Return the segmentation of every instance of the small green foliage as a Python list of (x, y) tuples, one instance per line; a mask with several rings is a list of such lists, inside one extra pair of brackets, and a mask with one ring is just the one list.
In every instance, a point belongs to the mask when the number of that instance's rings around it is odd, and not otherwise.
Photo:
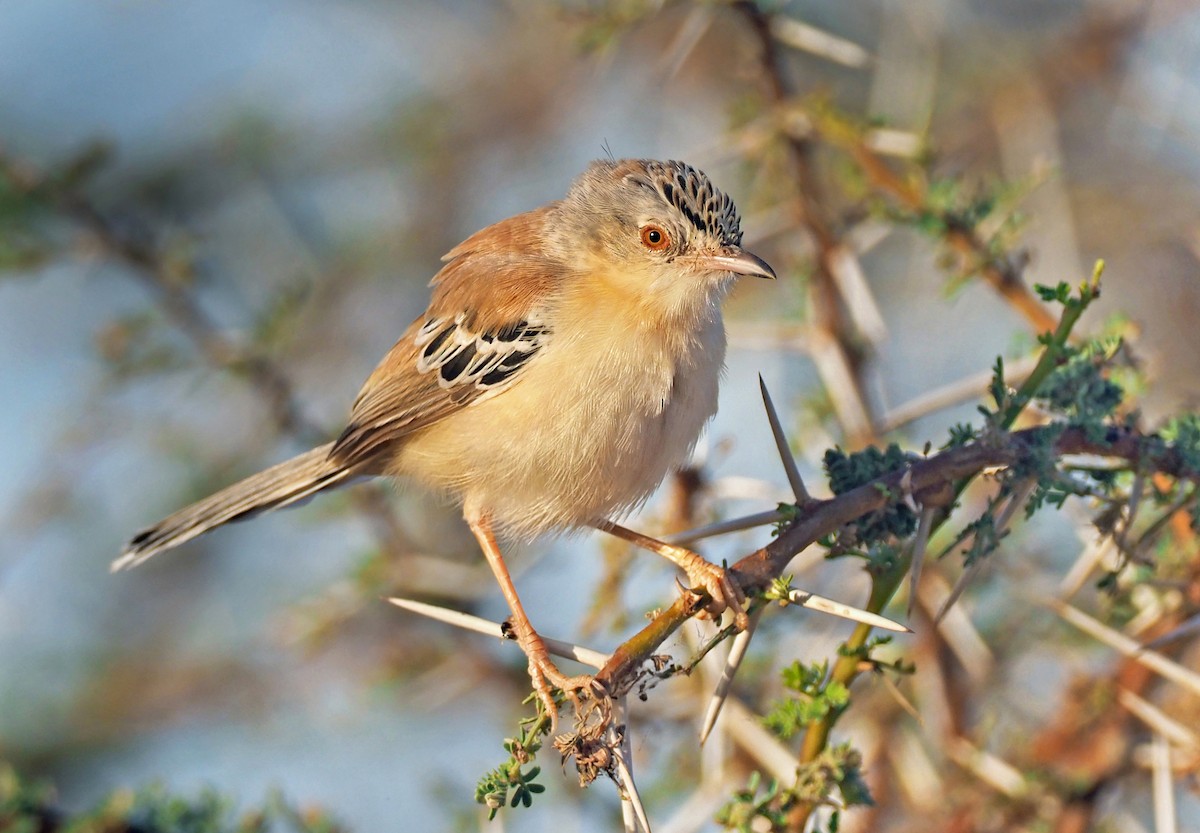
[(811, 724), (845, 709), (849, 702), (849, 691), (843, 683), (829, 679), (828, 664), (824, 662), (805, 665), (796, 660), (780, 672), (784, 687), (795, 693), (793, 697), (777, 701), (764, 718), (764, 724), (782, 738), (790, 738)]
[[(997, 356), (989, 386), (989, 393), (996, 406), (996, 413), (1002, 413), (1009, 407), (1011, 392), (1005, 380), (1003, 356)], [(984, 414), (991, 416), (985, 409)]]
[(1065, 305), (1070, 300), (1071, 294), (1071, 287), (1065, 282), (1059, 282), (1056, 286), (1052, 287), (1046, 285), (1038, 284), (1034, 284), (1034, 290), (1043, 301), (1048, 302), (1056, 302)]
[(772, 780), (763, 787), (760, 772), (751, 772), (746, 788), (736, 791), (728, 802), (718, 812), (715, 820), (728, 830), (734, 830), (743, 833), (766, 830), (773, 832), (787, 830), (787, 816), (797, 802), (796, 797), (789, 791), (781, 788), (777, 781)]
[(994, 514), (989, 510), (967, 526), (966, 531), (970, 533), (971, 544), (964, 552), (964, 566), (968, 567), (993, 552), (998, 546), (1005, 533), (1001, 533), (996, 527)]
[(1064, 348), (1064, 360), (1040, 385), (1034, 396), (1050, 410), (1066, 416), (1071, 423), (1102, 437), (1104, 430), (1104, 420), (1112, 415), (1123, 400), (1123, 390), (1105, 375), (1105, 368), (1120, 344), (1093, 343), (1082, 349)]
[(779, 520), (773, 525), (773, 534), (776, 536), (780, 535), (795, 519), (799, 513), (799, 508), (796, 504), (790, 503), (777, 503), (777, 510), (781, 516)]
[(234, 800), (207, 789), (194, 799), (173, 796), (160, 786), (151, 786), (135, 792), (124, 790), (113, 793), (95, 808), (75, 816), (68, 816), (52, 806), (54, 791), (47, 784), (24, 780), (10, 766), (0, 763), (0, 830), (13, 833), (126, 833), (133, 830), (142, 833), (335, 833), (344, 829), (322, 811), (292, 807), (278, 794), (272, 795), (264, 806), (239, 815), (234, 809)]
[(1200, 414), (1186, 414), (1172, 420), (1162, 432), (1163, 438), (1172, 443), (1176, 452), (1179, 456), (1183, 476), (1193, 476), (1200, 475)]
[[(764, 786), (759, 772), (752, 773), (745, 788), (734, 793), (731, 799), (717, 814), (716, 821), (726, 829), (746, 833), (766, 831), (773, 833), (790, 829), (788, 815), (799, 804), (827, 804), (839, 793), (841, 805), (849, 807), (874, 804), (862, 774), (862, 755), (848, 744), (840, 744), (823, 751), (816, 760), (798, 766), (796, 785), (788, 790), (772, 779)], [(840, 824), (840, 812), (833, 812), (823, 833), (836, 833)]]
[[(845, 493), (887, 474), (904, 468), (919, 457), (901, 450), (894, 442), (883, 450), (873, 446), (854, 453), (846, 453), (839, 446), (825, 452), (824, 463), (831, 489), (837, 495)], [(875, 541), (889, 535), (903, 537), (911, 534), (915, 528), (917, 519), (913, 512), (892, 494), (888, 493), (890, 505), (860, 518), (851, 525), (859, 541)], [(886, 490), (884, 484), (877, 484), (878, 488)]]
[(979, 435), (978, 430), (973, 426), (967, 423), (956, 423), (950, 427), (948, 440), (940, 449), (945, 450), (966, 445), (971, 442), (975, 441)]
[(916, 457), (900, 449), (898, 445), (892, 443), (883, 451), (871, 445), (860, 452), (847, 453), (838, 447), (828, 450), (824, 457), (824, 466), (828, 475), (830, 486), (834, 493), (840, 495), (893, 471), (903, 468)]
[(1025, 507), (1025, 515), (1027, 519), (1032, 517), (1036, 512), (1049, 505), (1060, 511), (1068, 498), (1078, 493), (1075, 490), (1063, 487), (1069, 481), (1061, 480), (1044, 480), (1037, 483), (1028, 500)]
[(1025, 518), (1029, 518), (1048, 502), (1060, 508), (1065, 497), (1059, 498), (1058, 494), (1064, 490), (1060, 487), (1067, 481), (1060, 477), (1055, 447), (1065, 428), (1065, 424), (1059, 423), (1045, 426), (1029, 433), (1025, 450), (1021, 457), (1007, 472), (1006, 477), (1009, 483), (1030, 479), (1035, 480), (1035, 487), (1025, 507)]
[(764, 598), (768, 601), (778, 601), (782, 605), (786, 605), (790, 600), (790, 595), (793, 589), (792, 582), (794, 577), (789, 574), (772, 579), (769, 588), (764, 592)]
[(916, 668), (915, 664), (899, 658), (891, 662), (886, 662), (872, 656), (876, 649), (890, 644), (893, 640), (892, 635), (877, 635), (871, 637), (861, 645), (853, 648), (846, 644), (838, 646), (838, 656), (852, 657), (863, 663), (871, 665), (878, 672), (889, 671), (898, 675), (910, 675), (915, 673)]
[(545, 786), (534, 781), (540, 773), (540, 767), (534, 765), (525, 771), (524, 766), (531, 763), (540, 749), (545, 720), (542, 716), (524, 720), (518, 737), (505, 739), (504, 746), (510, 760), (483, 776), (476, 786), (475, 801), (489, 808), (489, 820), (495, 817), (496, 813), (507, 804), (513, 807), (520, 805), (529, 808), (532, 804), (533, 796), (544, 792)]
[[(1017, 391), (1009, 393), (1003, 383), (1003, 364), (998, 360), (993, 378), (991, 392), (998, 405), (995, 413), (979, 408), (993, 427), (1004, 430), (1010, 429), (1024, 409), (1035, 396), (1047, 396), (1046, 380), (1080, 352), (1068, 345), (1072, 329), (1084, 311), (1100, 294), (1099, 280), (1103, 270), (1103, 261), (1098, 261), (1090, 281), (1081, 284), (1076, 297), (1058, 287), (1044, 290), (1043, 294), (1056, 299), (1065, 297), (1062, 315), (1055, 330), (1038, 336), (1038, 341), (1044, 348), (1036, 366)], [(1084, 405), (1089, 414), (1106, 406), (1113, 397), (1113, 390), (1106, 385), (1098, 386), (1086, 396), (1081, 395), (1077, 384), (1067, 384), (1063, 390), (1072, 390), (1070, 400)]]
[(835, 789), (840, 793), (843, 804), (848, 807), (874, 804), (869, 789), (862, 775), (862, 754), (845, 742), (824, 750), (816, 760), (803, 764), (798, 768), (795, 794), (800, 801), (815, 804), (826, 801), (833, 796)]
[(871, 654), (874, 649), (890, 644), (894, 638), (890, 635), (884, 634), (871, 636), (868, 640), (858, 647), (852, 648), (842, 645), (838, 647), (838, 652), (839, 656), (853, 656), (868, 662), (871, 658)]

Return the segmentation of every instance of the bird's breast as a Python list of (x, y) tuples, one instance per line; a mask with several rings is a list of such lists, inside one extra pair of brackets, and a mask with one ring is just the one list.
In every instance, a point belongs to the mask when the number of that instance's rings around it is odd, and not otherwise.
[(555, 326), (547, 343), (512, 387), (489, 399), (470, 406), (413, 439), (398, 469), (454, 493), (473, 508), (489, 511), (500, 527), (523, 537), (619, 515), (645, 501), (672, 469), (685, 462), (703, 427), (716, 411), (718, 382), (724, 360), (725, 336), (720, 316), (714, 308), (713, 314), (688, 331), (644, 326), (644, 322), (605, 316), (602, 310), (568, 328)]

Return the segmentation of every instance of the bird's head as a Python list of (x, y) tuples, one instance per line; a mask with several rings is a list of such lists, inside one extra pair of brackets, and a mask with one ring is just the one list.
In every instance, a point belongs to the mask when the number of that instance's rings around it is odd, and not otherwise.
[(557, 242), (564, 255), (588, 271), (601, 270), (619, 287), (675, 305), (715, 299), (739, 274), (774, 279), (776, 274), (766, 262), (743, 248), (739, 214), (732, 200), (715, 187), (703, 172), (682, 162), (646, 160), (595, 161), (573, 184), (560, 205)]

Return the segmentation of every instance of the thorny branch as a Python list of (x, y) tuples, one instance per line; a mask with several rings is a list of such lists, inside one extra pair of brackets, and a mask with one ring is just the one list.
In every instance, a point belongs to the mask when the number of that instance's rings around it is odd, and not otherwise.
[[(768, 545), (743, 557), (731, 567), (740, 585), (749, 593), (762, 592), (784, 572), (794, 555), (854, 520), (886, 506), (901, 489), (901, 480), (908, 479), (913, 494), (926, 506), (942, 505), (952, 496), (954, 484), (988, 469), (1013, 465), (1026, 454), (1041, 429), (1033, 428), (1017, 431), (1003, 437), (950, 449), (828, 500), (815, 501)], [(596, 676), (610, 692), (624, 691), (661, 644), (685, 622), (704, 608), (707, 598), (683, 597), (656, 616), (648, 625), (613, 652), (610, 661)], [(1083, 429), (1067, 429), (1054, 444), (1054, 455), (1091, 454), (1123, 459), (1140, 467), (1176, 477), (1185, 470), (1177, 452), (1131, 430), (1113, 428), (1101, 442), (1089, 437)]]

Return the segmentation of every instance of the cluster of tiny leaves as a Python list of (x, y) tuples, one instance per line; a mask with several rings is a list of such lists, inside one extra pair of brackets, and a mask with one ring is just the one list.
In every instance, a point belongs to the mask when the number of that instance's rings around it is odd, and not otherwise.
[(52, 194), (82, 189), (102, 169), (112, 156), (111, 148), (104, 143), (96, 142), (88, 145), (72, 157), (65, 160), (33, 182), (22, 168), (0, 157), (0, 167), (0, 273), (12, 270), (20, 272), (39, 265), (70, 246), (70, 238), (64, 235), (54, 209)]
[(9, 766), (0, 764), (0, 829), (6, 833), (131, 833), (284, 833), (337, 833), (344, 829), (321, 811), (295, 809), (276, 794), (263, 807), (239, 814), (234, 811), (233, 800), (207, 789), (194, 799), (173, 796), (160, 787), (150, 787), (137, 792), (120, 791), (106, 798), (94, 809), (70, 817), (53, 806), (54, 791), (49, 785), (24, 779)]
[(773, 534), (777, 537), (782, 534), (787, 527), (795, 520), (798, 515), (800, 510), (798, 505), (791, 503), (778, 503), (777, 507), (780, 517), (773, 527)]
[(848, 807), (873, 804), (871, 794), (862, 774), (862, 755), (847, 742), (826, 749), (815, 760), (802, 764), (797, 770), (797, 781), (793, 791), (801, 801), (812, 804), (822, 803), (831, 797), (835, 788), (840, 794), (844, 806)]
[(782, 738), (787, 739), (801, 731), (811, 724), (844, 710), (849, 702), (849, 692), (845, 685), (829, 678), (827, 662), (804, 664), (797, 661), (782, 669), (781, 676), (784, 687), (794, 692), (793, 696), (777, 701), (763, 719), (765, 725)]
[(524, 722), (518, 737), (505, 739), (504, 746), (509, 755), (509, 760), (483, 776), (476, 786), (475, 801), (489, 808), (489, 821), (504, 805), (531, 807), (534, 795), (544, 792), (545, 786), (534, 781), (540, 773), (540, 767), (534, 765), (526, 771), (525, 766), (532, 762), (540, 748), (543, 722), (541, 718), (534, 718)]
[[(785, 789), (775, 779), (764, 785), (758, 772), (752, 773), (745, 788), (734, 793), (731, 799), (717, 814), (716, 821), (727, 829), (744, 833), (789, 830), (789, 812), (800, 804), (816, 805), (828, 804), (835, 794), (840, 795), (840, 805), (846, 808), (874, 803), (862, 774), (862, 755), (848, 744), (840, 744), (824, 750), (815, 760), (801, 764), (798, 768), (795, 786)], [(836, 833), (840, 825), (840, 811), (834, 811), (822, 829), (827, 833)]]
[(1181, 477), (1191, 477), (1200, 476), (1200, 414), (1188, 414), (1176, 418), (1169, 423), (1162, 433), (1164, 439), (1171, 443), (1179, 456)]
[(992, 374), (989, 384), (988, 391), (997, 408), (994, 413), (981, 406), (978, 410), (991, 421), (1000, 417), (1009, 408), (1012, 392), (1009, 388), (1005, 379), (1003, 357), (998, 355), (992, 370)]
[(1039, 386), (1036, 396), (1048, 409), (1065, 417), (1072, 423), (1102, 438), (1105, 420), (1112, 416), (1122, 402), (1123, 392), (1121, 387), (1104, 375), (1105, 366), (1119, 344), (1094, 343), (1079, 349), (1065, 348), (1065, 361)]
[(760, 774), (756, 771), (751, 773), (746, 787), (735, 792), (729, 801), (717, 812), (716, 821), (728, 830), (734, 830), (740, 833), (756, 833), (763, 830), (780, 831), (787, 829), (787, 817), (797, 802), (796, 796), (789, 790), (784, 789), (773, 779), (764, 786)]
[(905, 567), (904, 552), (900, 545), (889, 542), (878, 542), (871, 545), (866, 552), (867, 572), (872, 576), (881, 577), (892, 573)]
[(986, 221), (989, 231), (980, 256), (964, 262), (948, 251), (940, 259), (940, 265), (953, 275), (947, 287), (948, 294), (957, 291), (988, 262), (1006, 258), (1024, 222), (1024, 215), (1013, 207), (1036, 184), (1036, 180), (986, 183), (966, 188), (957, 178), (936, 178), (929, 181), (922, 204), (915, 210), (885, 204), (880, 207), (883, 215), (891, 220), (911, 226), (929, 237), (944, 240), (957, 233), (977, 235)]
[(979, 435), (979, 431), (975, 427), (968, 423), (956, 423), (950, 427), (947, 442), (942, 446), (942, 450), (948, 450), (957, 447), (964, 446), (976, 440)]
[[(843, 494), (889, 473), (902, 469), (917, 458), (893, 443), (883, 450), (873, 446), (854, 453), (848, 453), (837, 447), (826, 451), (823, 461), (831, 489), (835, 495)], [(896, 498), (883, 508), (858, 519), (851, 525), (859, 541), (876, 541), (888, 536), (905, 537), (915, 530), (917, 519), (911, 510)]]
[(885, 662), (873, 656), (875, 649), (888, 645), (893, 641), (893, 637), (889, 635), (875, 635), (859, 646), (852, 648), (844, 644), (838, 647), (839, 656), (855, 657), (862, 662), (870, 665), (877, 671), (890, 671), (898, 675), (910, 675), (916, 672), (916, 664), (899, 658), (891, 662)]
[(12, 180), (0, 170), (0, 271), (32, 269), (46, 259), (50, 252), (50, 244), (38, 234), (37, 225), (41, 211), (41, 206), (18, 188)]
[(994, 513), (984, 512), (980, 517), (968, 524), (965, 530), (970, 536), (971, 543), (964, 553), (964, 566), (970, 566), (980, 559), (985, 557), (996, 549), (1003, 535), (997, 530)]

